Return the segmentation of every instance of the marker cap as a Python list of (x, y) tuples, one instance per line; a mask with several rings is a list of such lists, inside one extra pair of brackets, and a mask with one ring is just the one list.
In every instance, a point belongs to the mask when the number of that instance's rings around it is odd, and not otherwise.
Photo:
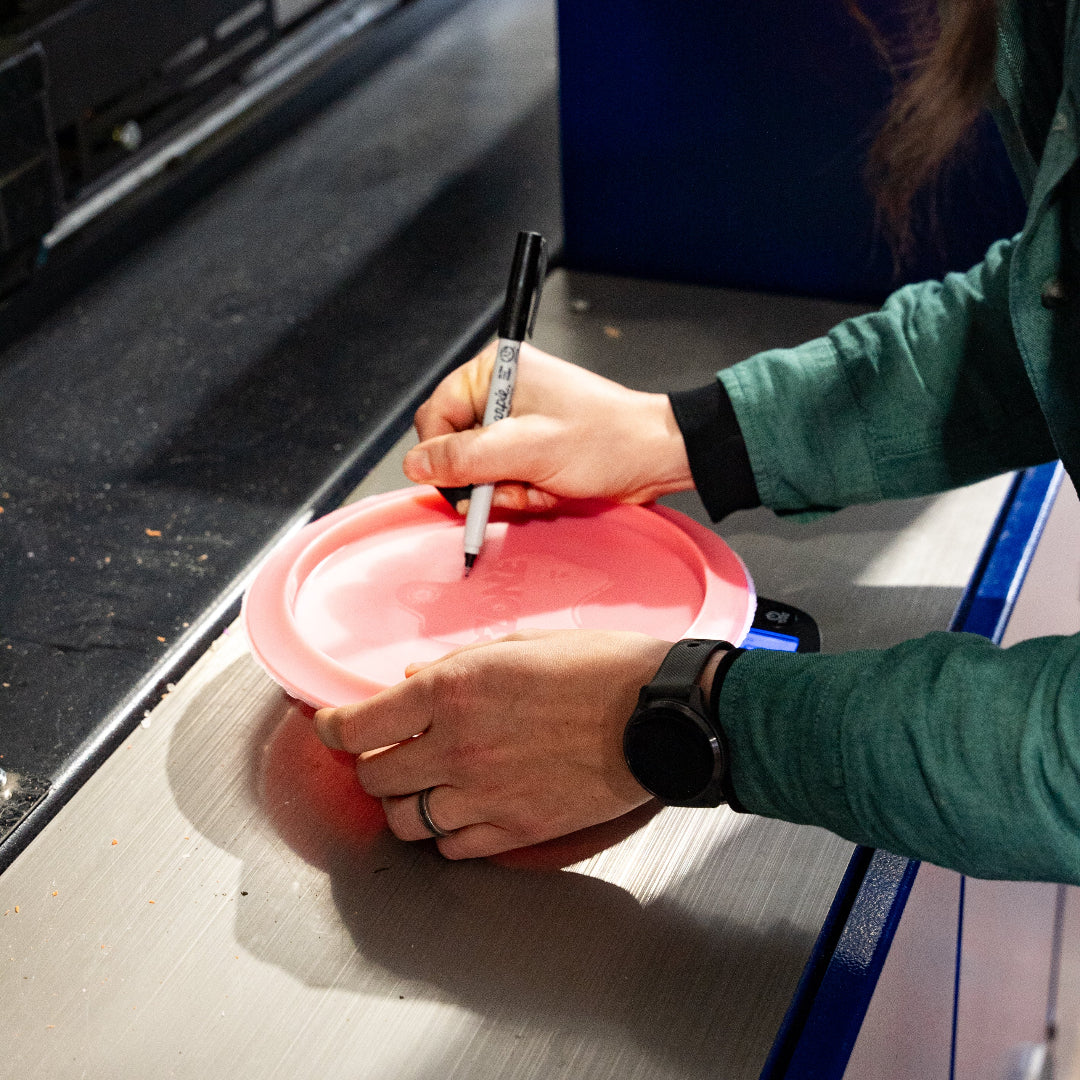
[(547, 267), (547, 245), (541, 234), (529, 231), (520, 231), (517, 237), (503, 309), (497, 332), (497, 337), (515, 341), (522, 341), (532, 333)]

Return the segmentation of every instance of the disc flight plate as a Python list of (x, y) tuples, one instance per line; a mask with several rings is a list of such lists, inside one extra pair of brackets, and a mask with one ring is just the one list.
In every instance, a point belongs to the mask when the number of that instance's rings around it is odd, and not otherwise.
[(529, 515), (493, 511), (482, 552), (469, 578), (463, 576), (463, 520), (433, 488), (414, 487), (362, 500), (314, 521), (274, 550), (258, 572), (244, 599), (243, 621), (255, 658), (286, 691), (313, 706), (338, 705), (360, 700), (402, 679), (408, 662), (435, 660), (457, 647), (531, 628), (633, 630), (671, 641), (696, 636), (741, 642), (754, 618), (755, 596), (752, 581), (741, 560), (718, 535), (671, 509), (585, 501), (563, 505), (557, 514)]

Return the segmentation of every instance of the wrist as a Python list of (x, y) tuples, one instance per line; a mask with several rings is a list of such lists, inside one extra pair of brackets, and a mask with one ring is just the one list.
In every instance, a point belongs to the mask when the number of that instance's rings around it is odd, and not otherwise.
[(644, 408), (645, 424), (643, 429), (645, 444), (642, 460), (648, 463), (650, 474), (646, 488), (650, 500), (663, 495), (693, 489), (694, 481), (684, 439), (667, 393), (640, 393)]
[(724, 744), (726, 758), (722, 786), (726, 803), (738, 812), (745, 812), (745, 808), (735, 793), (732, 780), (732, 751), (724, 726), (720, 718), (719, 701), (726, 676), (732, 665), (746, 651), (741, 648), (731, 647), (719, 650), (712, 655), (702, 672), (699, 681), (704, 697), (708, 704), (708, 713)]
[(723, 658), (732, 650), (725, 648), (717, 651), (710, 656), (698, 680), (698, 684), (701, 688), (706, 701), (712, 703), (712, 690), (717, 671)]
[[(668, 805), (705, 807), (733, 801), (730, 791), (730, 756), (726, 735), (717, 721), (714, 706), (706, 696), (702, 683), (711, 668), (710, 693), (714, 698), (729, 667), (742, 652), (724, 641), (690, 638), (672, 644), (653, 679), (639, 693), (638, 704), (627, 723), (623, 737), (624, 756), (630, 771), (641, 787)], [(712, 666), (711, 662), (719, 655), (719, 662)]]

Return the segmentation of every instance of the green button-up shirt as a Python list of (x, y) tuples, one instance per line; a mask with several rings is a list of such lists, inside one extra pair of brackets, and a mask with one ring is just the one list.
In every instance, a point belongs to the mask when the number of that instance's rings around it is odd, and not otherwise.
[[(1080, 172), (1077, 167), (1080, 90), (1080, 0), (1054, 7), (1011, 0), (1001, 14), (994, 112), (1030, 206), (1022, 233), (997, 243), (972, 271), (900, 289), (879, 311), (847, 321), (800, 348), (762, 353), (719, 374), (735, 408), (763, 504), (791, 513), (931, 493), (1060, 456), (1074, 483), (1080, 480)], [(824, 826), (850, 839), (986, 877), (1080, 881), (1080, 636), (1035, 639), (1003, 650), (973, 635), (940, 633), (884, 650), (820, 656), (749, 652), (730, 669), (720, 700), (721, 718), (733, 746), (733, 785), (751, 811)]]

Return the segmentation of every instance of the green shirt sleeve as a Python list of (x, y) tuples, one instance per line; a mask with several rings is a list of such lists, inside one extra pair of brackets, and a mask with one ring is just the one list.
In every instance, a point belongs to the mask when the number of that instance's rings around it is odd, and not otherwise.
[(763, 504), (783, 514), (927, 494), (970, 483), (1001, 472), (1050, 460), (1057, 456), (1016, 345), (1009, 314), (1009, 273), (1014, 241), (995, 243), (984, 261), (966, 273), (902, 288), (892, 295), (879, 311), (844, 321), (825, 336), (795, 348), (766, 351), (719, 373), (737, 415)]
[(855, 651), (835, 656), (787, 654), (759, 649), (740, 656), (727, 674), (719, 702), (720, 718), (732, 746), (734, 790), (748, 811), (826, 828), (848, 839), (985, 878), (1059, 881), (1080, 884), (1080, 667), (1080, 636), (1036, 638), (1003, 650), (983, 638), (961, 633), (935, 633), (882, 651)]

